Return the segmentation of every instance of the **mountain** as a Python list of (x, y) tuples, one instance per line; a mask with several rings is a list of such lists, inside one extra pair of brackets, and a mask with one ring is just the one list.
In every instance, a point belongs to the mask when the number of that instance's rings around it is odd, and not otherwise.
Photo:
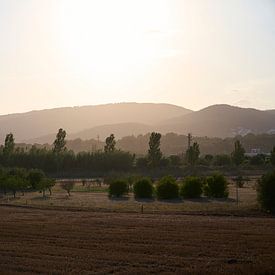
[(52, 143), (59, 128), (64, 128), (68, 134), (67, 138), (72, 140), (79, 138), (86, 140), (99, 138), (104, 141), (107, 136), (114, 132), (117, 139), (126, 136), (145, 134), (154, 131), (158, 131), (164, 134), (172, 132), (179, 134), (186, 134), (190, 132), (195, 136), (201, 136), (218, 137), (222, 138), (251, 133), (257, 134), (264, 133), (275, 133), (275, 110), (262, 111), (249, 108), (243, 108), (226, 105), (214, 105), (195, 112), (189, 110), (178, 106), (166, 104), (136, 103), (121, 103), (119, 104), (113, 104), (67, 108), (60, 108), (48, 110), (36, 111), (20, 114), (0, 116), (0, 138), (3, 140), (6, 133), (13, 132), (17, 142), (38, 143)]
[(224, 105), (213, 105), (199, 111), (194, 112), (181, 116), (170, 119), (162, 123), (159, 128), (161, 132), (173, 132), (183, 134), (190, 132), (194, 135), (198, 136), (221, 137), (230, 137), (238, 135), (244, 135), (249, 133), (253, 133), (257, 134), (262, 133), (271, 133), (275, 132), (275, 111), (264, 111), (248, 108), (242, 108), (222, 104)]
[(167, 104), (135, 103), (120, 103), (116, 104), (110, 104), (90, 106), (58, 108), (38, 111), (32, 111), (27, 113), (6, 115), (0, 116), (0, 137), (1, 141), (4, 140), (5, 135), (10, 132), (14, 133), (17, 142), (25, 141), (31, 139), (47, 136), (52, 138), (59, 128), (64, 128), (70, 134), (99, 126), (123, 123), (155, 124), (172, 117), (184, 115), (193, 111), (178, 106)]
[(90, 129), (87, 129), (77, 133), (68, 136), (68, 138), (73, 139), (79, 138), (85, 140), (91, 139), (92, 138), (96, 139), (98, 136), (101, 140), (105, 140), (105, 138), (111, 134), (111, 133), (115, 135), (116, 138), (121, 138), (127, 136), (133, 135), (136, 136), (142, 134), (147, 134), (147, 133), (152, 131), (154, 127), (152, 126), (139, 123), (120, 123), (122, 124), (117, 124), (105, 125), (94, 127)]

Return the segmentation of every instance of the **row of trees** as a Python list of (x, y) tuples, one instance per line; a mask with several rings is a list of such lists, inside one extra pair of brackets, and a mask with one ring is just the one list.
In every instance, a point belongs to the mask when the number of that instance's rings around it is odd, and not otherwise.
[(10, 192), (15, 197), (17, 192), (22, 192), (22, 194), (27, 191), (39, 191), (43, 192), (44, 197), (47, 190), (51, 193), (52, 188), (55, 184), (55, 181), (45, 176), (44, 172), (40, 170), (36, 169), (27, 170), (22, 168), (13, 168), (9, 169), (0, 169), (0, 193), (6, 194)]
[[(190, 145), (184, 154), (173, 155), (166, 158), (161, 151), (161, 134), (154, 132), (150, 134), (147, 156), (136, 158), (135, 155), (122, 151), (116, 149), (116, 140), (113, 134), (106, 138), (105, 142), (104, 151), (88, 152), (83, 152), (76, 154), (66, 148), (66, 130), (59, 129), (51, 150), (44, 148), (39, 149), (34, 146), (29, 150), (26, 151), (22, 149), (16, 148), (13, 134), (6, 135), (5, 143), (0, 150), (0, 165), (7, 167), (37, 168), (43, 170), (47, 173), (54, 175), (79, 175), (79, 176), (90, 173), (103, 174), (110, 171), (129, 171), (136, 166), (140, 169), (158, 169), (170, 167), (180, 167), (183, 165), (188, 165), (193, 167), (197, 165), (203, 165), (226, 166), (233, 164), (238, 167), (243, 163), (248, 161), (251, 165), (260, 165), (266, 163), (266, 156), (262, 155), (258, 155), (248, 159), (245, 155), (245, 151), (240, 141), (236, 140), (234, 145), (234, 149), (231, 155), (219, 155), (215, 156), (211, 155), (200, 156), (200, 145), (196, 142)], [(271, 152), (270, 161), (275, 166), (275, 146)]]
[[(185, 178), (182, 182), (178, 183), (174, 177), (170, 176), (166, 176), (160, 179), (158, 182), (154, 183), (148, 178), (143, 178), (139, 179), (134, 183), (133, 188), (133, 192), (136, 198), (151, 198), (155, 196), (159, 199), (176, 199), (180, 197), (185, 198), (200, 198), (203, 194), (208, 197), (217, 198), (228, 198), (228, 183), (226, 179), (223, 175), (219, 174), (214, 174), (214, 175), (207, 177), (202, 178), (198, 177), (189, 177)], [(110, 183), (109, 190), (109, 195), (111, 198), (113, 196), (118, 197), (123, 196), (129, 192), (129, 183), (125, 180), (115, 180)]]

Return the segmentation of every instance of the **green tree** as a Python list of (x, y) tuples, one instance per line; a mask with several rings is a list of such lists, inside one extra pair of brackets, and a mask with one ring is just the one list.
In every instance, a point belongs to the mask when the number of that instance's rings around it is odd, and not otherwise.
[(236, 140), (234, 146), (234, 151), (232, 153), (232, 160), (235, 165), (238, 166), (242, 164), (245, 158), (245, 150), (240, 141), (238, 140)]
[(275, 166), (275, 146), (274, 146), (271, 152), (270, 159), (271, 164), (274, 166)]
[(15, 145), (15, 141), (14, 137), (12, 133), (6, 135), (5, 142), (3, 150), (4, 154), (9, 155), (14, 152)]
[(60, 128), (56, 136), (56, 138), (53, 145), (54, 145), (53, 152), (58, 154), (62, 152), (66, 151), (66, 139), (65, 141), (66, 135), (66, 131), (61, 128)]
[(160, 133), (152, 132), (150, 138), (149, 142), (148, 159), (148, 163), (150, 167), (155, 167), (159, 166), (160, 162), (162, 158), (162, 153), (160, 149), (160, 145), (161, 135)]
[(49, 190), (51, 196), (52, 192), (51, 190), (54, 185), (55, 185), (55, 181), (52, 179), (44, 177), (44, 178), (41, 179), (36, 188), (43, 193), (43, 197), (45, 198), (45, 194), (46, 190)]
[(194, 144), (193, 142), (193, 145), (188, 148), (186, 152), (186, 157), (188, 164), (191, 164), (189, 165), (193, 166), (197, 163), (199, 159), (200, 151), (199, 145), (196, 141)]
[(104, 152), (107, 153), (113, 152), (115, 151), (115, 147), (116, 143), (114, 134), (111, 134), (110, 136), (106, 138), (105, 143), (106, 143), (104, 148)]
[(38, 169), (33, 169), (31, 170), (30, 170), (28, 175), (28, 179), (31, 185), (32, 189), (36, 190), (40, 189), (37, 187), (40, 186), (41, 181), (45, 178), (45, 175), (43, 171)]
[(68, 195), (71, 196), (71, 189), (72, 191), (75, 185), (75, 182), (73, 181), (65, 181), (60, 184), (60, 185), (63, 190), (67, 191)]

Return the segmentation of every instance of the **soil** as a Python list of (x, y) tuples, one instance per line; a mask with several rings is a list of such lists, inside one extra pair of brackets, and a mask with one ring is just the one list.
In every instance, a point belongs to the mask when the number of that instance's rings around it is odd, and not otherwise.
[(0, 274), (34, 273), (51, 274), (104, 274), (108, 273), (131, 274), (163, 273), (190, 274), (275, 274), (275, 218), (269, 217), (243, 217), (166, 214), (110, 213), (104, 212), (72, 211), (32, 209), (25, 208), (0, 206)]

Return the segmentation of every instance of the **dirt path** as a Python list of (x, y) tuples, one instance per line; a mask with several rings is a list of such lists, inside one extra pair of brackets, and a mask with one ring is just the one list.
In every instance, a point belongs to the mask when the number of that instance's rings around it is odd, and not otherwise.
[(158, 273), (199, 273), (203, 274), (224, 273), (239, 273), (248, 274), (269, 272), (275, 274), (275, 218), (256, 218), (166, 215), (133, 214), (57, 211), (40, 210), (6, 207), (0, 207), (0, 274), (32, 273), (75, 274), (107, 273), (142, 274), (151, 272)]

